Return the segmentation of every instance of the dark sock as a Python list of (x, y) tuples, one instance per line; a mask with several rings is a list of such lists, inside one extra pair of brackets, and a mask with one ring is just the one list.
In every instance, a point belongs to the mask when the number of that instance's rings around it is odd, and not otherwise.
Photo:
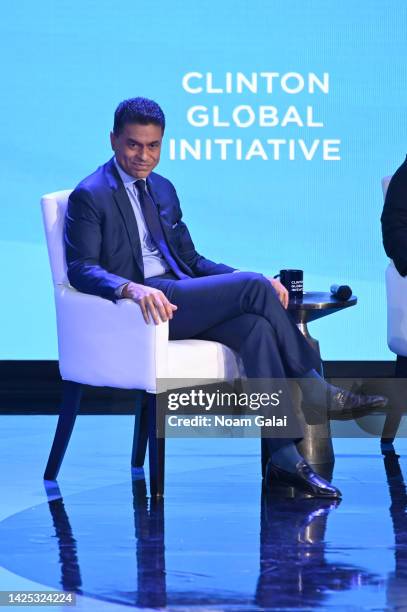
[(338, 392), (338, 388), (328, 383), (315, 369), (309, 371), (297, 380), (302, 392), (304, 402), (306, 403), (315, 405), (319, 407), (326, 407), (330, 405), (330, 401), (334, 394)]
[(292, 441), (272, 453), (271, 456), (271, 463), (289, 472), (296, 472), (296, 466), (303, 458), (297, 449), (296, 445)]

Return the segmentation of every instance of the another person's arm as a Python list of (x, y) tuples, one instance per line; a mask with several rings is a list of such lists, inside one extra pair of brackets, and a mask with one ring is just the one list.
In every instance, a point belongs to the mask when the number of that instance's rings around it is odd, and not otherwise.
[(383, 243), (387, 256), (394, 261), (395, 267), (402, 276), (407, 276), (407, 166), (406, 161), (398, 170), (393, 177), (389, 185), (381, 218), (382, 228)]

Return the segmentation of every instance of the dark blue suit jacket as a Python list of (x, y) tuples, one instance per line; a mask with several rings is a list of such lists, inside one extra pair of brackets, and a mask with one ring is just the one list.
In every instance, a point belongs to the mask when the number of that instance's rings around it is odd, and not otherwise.
[[(65, 246), (69, 280), (72, 286), (82, 292), (94, 294), (116, 302), (115, 289), (129, 281), (145, 283), (141, 248), (136, 219), (124, 185), (112, 159), (78, 184), (69, 199), (65, 225)], [(175, 189), (171, 182), (156, 173), (151, 173), (147, 179), (148, 188), (158, 208), (163, 229), (171, 252), (181, 269), (192, 277), (214, 275), (231, 272), (235, 269), (223, 264), (217, 264), (205, 258), (197, 253), (186, 225), (182, 220), (182, 213)]]
[(404, 162), (398, 169), (393, 176), (388, 187), (383, 212), (381, 217), (383, 242), (386, 253), (389, 258), (393, 260), (396, 268), (401, 276), (407, 276), (407, 157)]

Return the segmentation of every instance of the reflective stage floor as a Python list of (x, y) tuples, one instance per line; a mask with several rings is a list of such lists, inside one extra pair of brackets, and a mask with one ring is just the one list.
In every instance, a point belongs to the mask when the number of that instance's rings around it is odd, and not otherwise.
[(407, 610), (407, 496), (404, 480), (407, 476), (407, 439), (401, 439), (394, 445), (399, 455), (381, 456), (377, 439), (334, 439), (336, 458), (333, 481), (345, 495), (339, 506), (323, 500), (294, 500), (261, 494), (259, 441), (254, 439), (167, 440), (166, 456), (166, 499), (155, 502), (147, 497), (142, 471), (132, 475), (129, 466), (133, 421), (129, 416), (79, 416), (57, 485), (44, 488), (42, 477), (57, 418), (52, 416), (1, 416), (0, 591), (67, 589), (77, 593), (77, 607), (68, 609), (108, 611), (138, 609), (259, 611), (266, 610)]

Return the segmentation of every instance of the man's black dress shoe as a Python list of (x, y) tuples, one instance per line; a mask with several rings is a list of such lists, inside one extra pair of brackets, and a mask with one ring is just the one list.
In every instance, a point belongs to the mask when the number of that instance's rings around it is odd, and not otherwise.
[(385, 408), (388, 402), (388, 399), (379, 395), (374, 395), (356, 394), (345, 389), (338, 389), (332, 396), (328, 410), (329, 418), (336, 419), (357, 418), (373, 411)]
[(269, 459), (266, 469), (265, 483), (267, 487), (272, 488), (274, 483), (281, 485), (290, 486), (303, 491), (314, 497), (330, 498), (337, 499), (342, 497), (340, 490), (333, 486), (326, 480), (313, 471), (311, 467), (307, 464), (305, 460), (302, 460), (297, 463), (295, 472), (289, 472), (271, 463)]

